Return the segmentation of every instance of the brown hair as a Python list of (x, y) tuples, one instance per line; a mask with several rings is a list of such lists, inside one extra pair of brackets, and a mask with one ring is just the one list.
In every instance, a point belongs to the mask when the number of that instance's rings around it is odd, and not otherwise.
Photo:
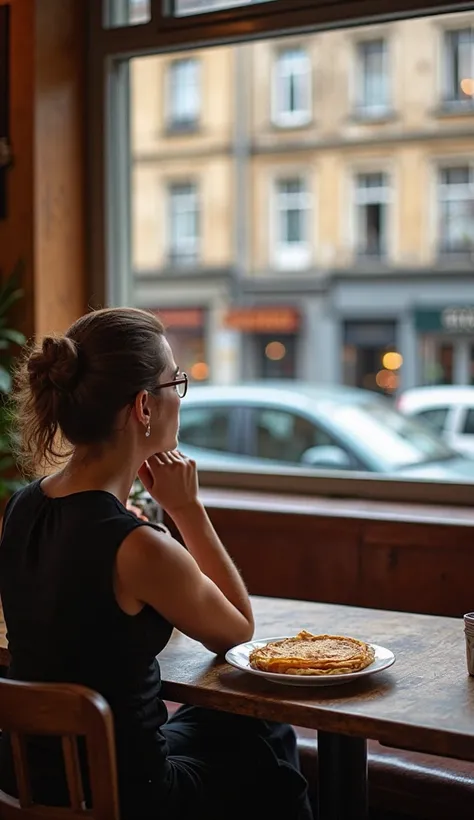
[(64, 335), (46, 336), (41, 343), (34, 344), (23, 358), (16, 371), (16, 388), (13, 399), (16, 424), (19, 433), (18, 460), (27, 474), (35, 475), (46, 466), (53, 466), (80, 445), (98, 445), (111, 439), (118, 413), (132, 402), (141, 389), (153, 394), (166, 364), (163, 345), (164, 328), (158, 318), (149, 312), (131, 308), (110, 308), (89, 313), (75, 322)]

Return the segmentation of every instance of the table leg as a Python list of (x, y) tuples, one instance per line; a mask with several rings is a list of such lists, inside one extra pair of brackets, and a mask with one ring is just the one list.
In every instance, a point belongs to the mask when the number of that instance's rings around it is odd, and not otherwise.
[(318, 758), (319, 820), (368, 820), (367, 743), (366, 739), (319, 731), (318, 736)]

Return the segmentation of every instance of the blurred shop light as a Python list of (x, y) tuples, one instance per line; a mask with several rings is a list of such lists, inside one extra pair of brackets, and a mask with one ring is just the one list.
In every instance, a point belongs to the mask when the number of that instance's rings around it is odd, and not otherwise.
[(379, 371), (376, 376), (376, 382), (378, 387), (385, 390), (393, 390), (397, 389), (399, 383), (399, 379), (398, 375), (391, 371), (383, 369)]
[(474, 96), (474, 78), (463, 78), (460, 83), (461, 90), (468, 96)]
[(286, 353), (286, 349), (285, 345), (277, 341), (273, 341), (268, 343), (265, 349), (265, 354), (270, 360), (275, 361), (280, 361), (285, 357)]
[(403, 358), (401, 354), (395, 351), (391, 351), (386, 353), (383, 357), (382, 362), (384, 369), (392, 371), (399, 370), (403, 364)]
[(203, 381), (209, 378), (209, 366), (204, 362), (197, 362), (193, 364), (190, 370), (190, 374), (193, 379), (197, 381)]

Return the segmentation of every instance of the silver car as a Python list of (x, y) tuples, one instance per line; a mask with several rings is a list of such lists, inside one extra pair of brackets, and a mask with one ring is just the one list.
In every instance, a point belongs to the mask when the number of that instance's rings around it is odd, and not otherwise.
[(474, 481), (474, 461), (460, 456), (425, 425), (400, 414), (389, 399), (368, 391), (334, 386), (322, 387), (295, 382), (264, 383), (229, 386), (191, 386), (181, 408), (180, 447), (203, 468), (213, 469), (223, 465), (243, 469), (247, 466), (301, 467), (322, 470), (366, 471), (404, 477), (462, 481)]

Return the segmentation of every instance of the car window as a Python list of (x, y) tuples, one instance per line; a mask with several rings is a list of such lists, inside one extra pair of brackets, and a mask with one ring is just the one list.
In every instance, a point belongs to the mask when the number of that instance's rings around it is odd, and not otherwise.
[(467, 411), (463, 428), (462, 433), (466, 435), (474, 435), (474, 408), (472, 408)]
[(368, 456), (375, 457), (388, 470), (451, 459), (455, 453), (429, 427), (421, 423), (417, 419), (402, 415), (394, 410), (385, 402), (379, 401), (362, 405), (334, 404), (331, 411), (331, 421), (335, 427), (364, 449)]
[(439, 433), (443, 431), (445, 427), (449, 410), (449, 407), (435, 407), (419, 411), (414, 415), (418, 418), (426, 422)]
[(184, 445), (188, 444), (196, 447), (210, 450), (226, 452), (233, 449), (230, 435), (231, 427), (232, 407), (191, 407), (181, 407), (180, 416), (179, 443)]
[(307, 419), (287, 411), (270, 408), (255, 408), (255, 455), (260, 458), (271, 459), (293, 463), (299, 463), (303, 455), (309, 448), (321, 446), (330, 446), (336, 444), (330, 435)]

